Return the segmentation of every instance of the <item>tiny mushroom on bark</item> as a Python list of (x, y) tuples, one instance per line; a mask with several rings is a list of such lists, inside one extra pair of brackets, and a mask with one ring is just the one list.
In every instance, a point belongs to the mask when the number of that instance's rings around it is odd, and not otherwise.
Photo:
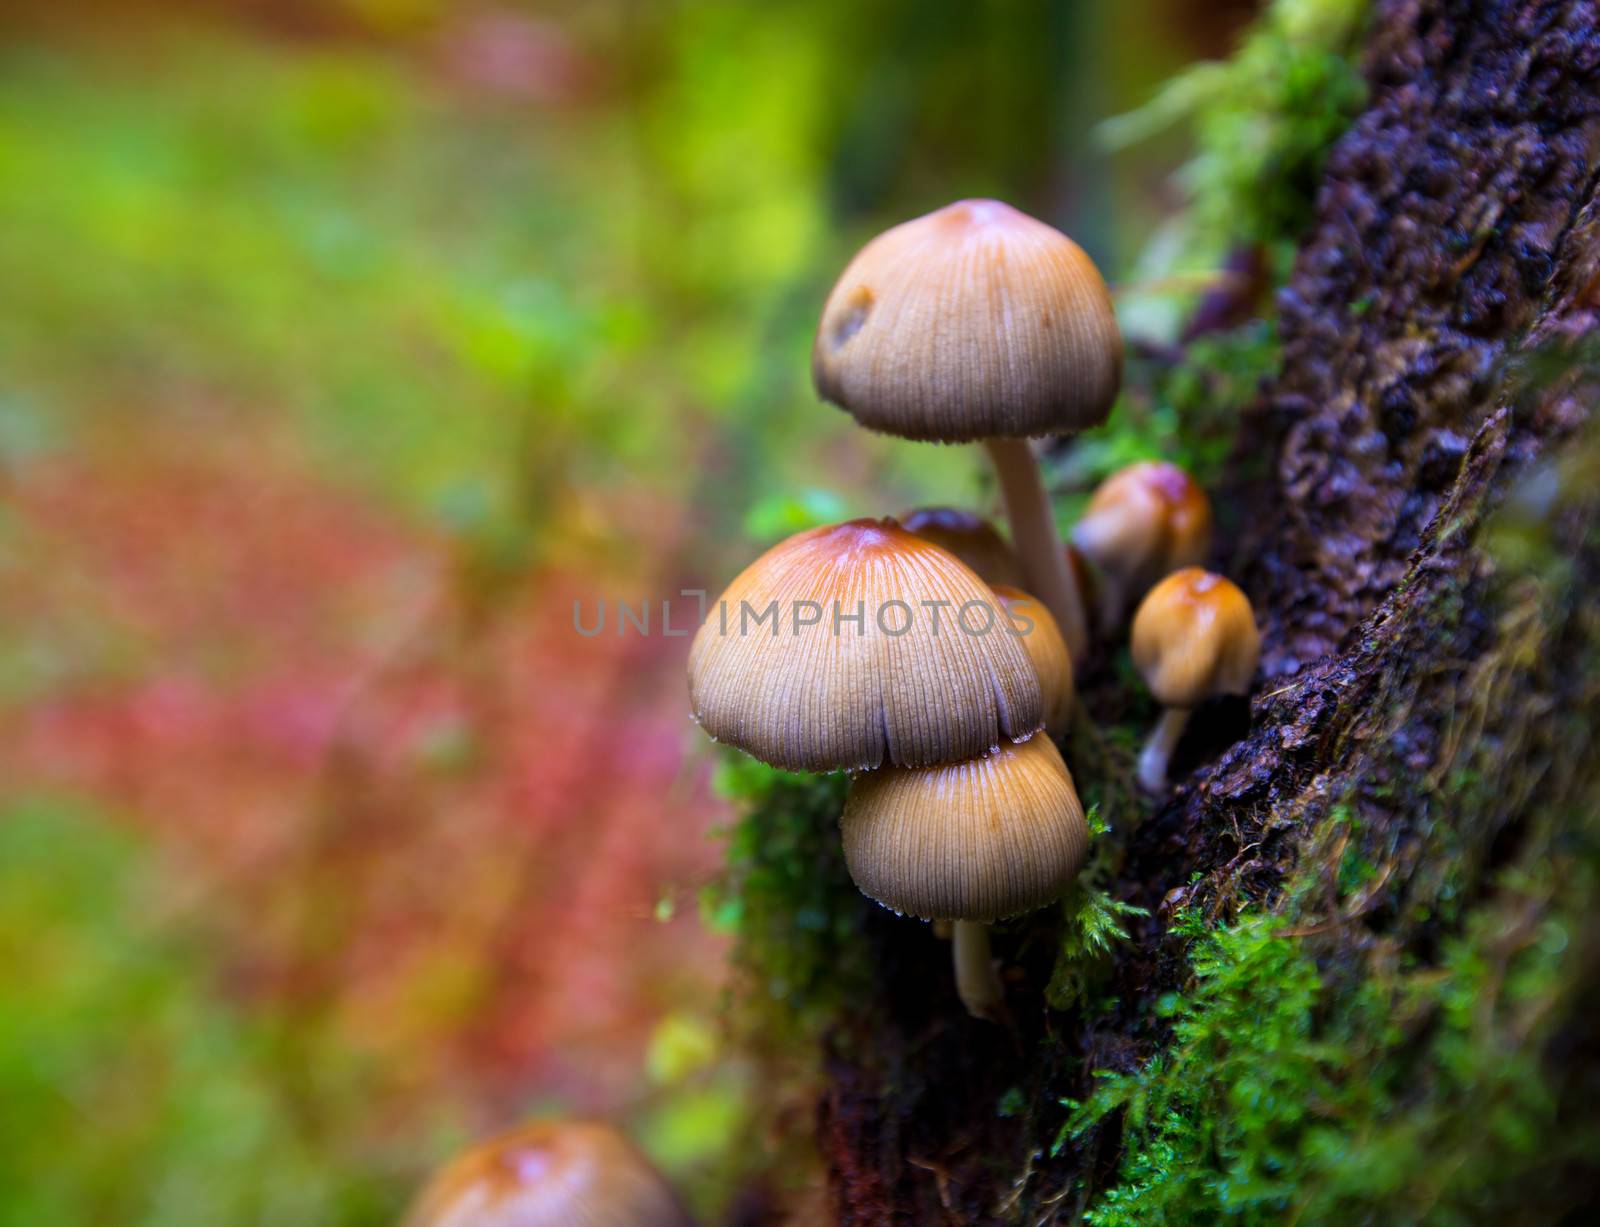
[(1059, 536), (1029, 438), (1082, 431), (1105, 420), (1121, 382), (1122, 346), (1109, 291), (1090, 258), (1061, 232), (996, 200), (964, 200), (895, 227), (871, 240), (848, 264), (824, 305), (813, 349), (813, 379), (819, 395), (845, 409), (866, 427), (912, 439), (948, 442), (985, 441), (996, 470), (1016, 546), (1029, 583), (1055, 616), (1075, 659), (1081, 660), (1087, 645), (1086, 613), (1060, 549)]
[(1212, 516), (1207, 494), (1180, 467), (1164, 462), (1137, 462), (1114, 473), (1096, 489), (1085, 512), (1072, 531), (1073, 542), (1100, 573), (1100, 629), (1109, 634), (1119, 626), (1130, 605), (1162, 577), (1179, 568), (1202, 563), (1211, 548)]
[(1039, 679), (1044, 710), (1045, 728), (1051, 737), (1062, 738), (1069, 728), (1074, 702), (1074, 671), (1070, 654), (1053, 616), (1036, 598), (1018, 588), (994, 583), (993, 590), (1000, 599), (1034, 666)]
[(888, 520), (860, 520), (804, 532), (779, 543), (744, 570), (707, 612), (690, 649), (690, 700), (695, 717), (708, 734), (772, 765), (795, 771), (863, 770), (889, 764), (923, 766), (975, 757), (1005, 743), (1028, 738), (1044, 723), (1039, 679), (1021, 638), (1011, 631), (999, 598), (954, 556)]
[(1131, 640), (1132, 659), (1154, 696), (1165, 709), (1139, 758), (1138, 781), (1148, 791), (1159, 792), (1165, 789), (1168, 763), (1193, 709), (1208, 699), (1222, 695), (1247, 693), (1260, 657), (1260, 638), (1249, 599), (1228, 579), (1196, 566), (1172, 573), (1153, 588), (1140, 605), (1133, 621)]
[(1049, 737), (1038, 736), (981, 758), (922, 769), (888, 768), (860, 775), (852, 783), (841, 820), (845, 859), (853, 879), (864, 894), (894, 911), (928, 919), (953, 921), (954, 959), (958, 993), (971, 1015), (999, 1022), (1005, 1018), (1004, 996), (991, 956), (988, 923), (1035, 909), (1060, 898), (1081, 869), (1087, 855), (1088, 830), (1069, 770)]
[(1014, 551), (989, 521), (969, 511), (946, 507), (929, 507), (908, 512), (899, 517), (902, 527), (954, 554), (989, 585), (1024, 586), (1023, 569)]
[(552, 1121), (527, 1125), (468, 1150), (441, 1169), (423, 1190), (404, 1221), (404, 1227), (693, 1227), (693, 1222), (664, 1178), (627, 1139), (609, 1125), (591, 1122)]

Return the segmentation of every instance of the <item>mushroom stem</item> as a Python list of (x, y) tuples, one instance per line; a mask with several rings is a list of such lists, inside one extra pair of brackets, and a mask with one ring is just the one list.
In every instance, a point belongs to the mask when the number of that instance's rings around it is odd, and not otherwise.
[(1188, 709), (1168, 708), (1163, 711), (1141, 753), (1138, 764), (1138, 782), (1147, 792), (1160, 793), (1166, 790), (1168, 764), (1184, 730), (1191, 713)]
[(971, 1016), (989, 1021), (1004, 1024), (1008, 1018), (1003, 989), (993, 962), (989, 925), (980, 922), (956, 921), (953, 926), (953, 957), (958, 995)]
[(1076, 665), (1082, 663), (1087, 647), (1087, 627), (1082, 598), (1068, 562), (1031, 445), (1026, 439), (989, 438), (984, 441), (998, 478), (1015, 546), (1028, 578), (1029, 588), (1054, 615)]

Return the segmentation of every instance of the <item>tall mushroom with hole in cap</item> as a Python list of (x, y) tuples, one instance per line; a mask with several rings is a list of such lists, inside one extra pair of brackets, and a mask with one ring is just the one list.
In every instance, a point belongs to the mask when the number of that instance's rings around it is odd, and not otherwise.
[(857, 776), (851, 786), (840, 823), (846, 860), (852, 878), (864, 894), (896, 912), (928, 919), (953, 921), (955, 974), (959, 996), (973, 1016), (999, 1021), (1005, 1017), (1004, 998), (990, 951), (988, 923), (1039, 908), (1061, 897), (1081, 869), (1087, 855), (1088, 829), (1072, 778), (1055, 745), (1045, 736), (976, 759), (923, 769), (886, 768)]
[(610, 1125), (592, 1122), (552, 1121), (529, 1124), (468, 1150), (441, 1169), (422, 1191), (404, 1221), (404, 1227), (693, 1227), (692, 1220), (662, 1176), (632, 1144)]
[(1029, 584), (1054, 614), (1076, 661), (1087, 647), (1086, 615), (1072, 575), (1061, 554), (1059, 536), (1029, 438), (1082, 431), (1105, 420), (1121, 383), (1122, 345), (1108, 289), (1090, 258), (1063, 233), (999, 201), (964, 200), (895, 227), (871, 240), (848, 264), (825, 303), (813, 347), (813, 377), (818, 393), (869, 428), (916, 440), (986, 443), (1000, 482), (1015, 545)]
[(690, 648), (690, 697), (694, 716), (708, 734), (772, 765), (795, 771), (863, 770), (888, 764), (923, 766), (969, 758), (1032, 735), (1043, 725), (1040, 685), (1033, 664), (993, 592), (956, 557), (888, 520), (862, 519), (796, 534), (766, 552), (736, 578), (706, 615)]
[(1214, 696), (1247, 693), (1260, 658), (1260, 636), (1249, 599), (1232, 581), (1198, 567), (1187, 567), (1166, 577), (1149, 592), (1135, 614), (1131, 635), (1132, 660), (1164, 711), (1139, 757), (1139, 784), (1152, 793), (1165, 790), (1168, 763), (1193, 709)]
[(898, 517), (903, 527), (953, 554), (969, 567), (986, 583), (1021, 588), (1025, 583), (1022, 566), (1014, 551), (989, 521), (973, 512), (949, 507), (927, 507), (910, 511)]
[(1106, 634), (1118, 627), (1129, 606), (1162, 577), (1183, 567), (1202, 563), (1212, 546), (1212, 512), (1206, 493), (1184, 470), (1167, 462), (1136, 462), (1111, 475), (1096, 489), (1084, 513), (1072, 531), (1073, 542), (1100, 573), (1100, 629)]

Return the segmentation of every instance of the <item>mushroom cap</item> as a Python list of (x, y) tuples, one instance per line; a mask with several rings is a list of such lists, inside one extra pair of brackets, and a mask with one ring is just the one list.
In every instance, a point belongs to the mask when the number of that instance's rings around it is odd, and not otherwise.
[(1054, 617), (1044, 605), (1025, 591), (1009, 585), (993, 584), (993, 589), (1021, 632), (1019, 636), (1033, 664), (1039, 679), (1044, 707), (1046, 729), (1052, 737), (1062, 737), (1069, 727), (1074, 701), (1074, 671), (1070, 653)]
[(1202, 563), (1211, 548), (1213, 515), (1205, 491), (1184, 470), (1167, 462), (1147, 461), (1128, 465), (1101, 482), (1072, 533), (1073, 541), (1090, 561), (1129, 588), (1128, 599), (1139, 595), (1162, 576), (1178, 568)]
[(858, 776), (852, 783), (841, 820), (844, 853), (853, 880), (864, 894), (892, 910), (924, 918), (987, 922), (1035, 909), (1061, 897), (1081, 868), (1087, 855), (1088, 830), (1071, 775), (1050, 738), (1038, 736), (981, 758), (924, 769), (887, 768)]
[(860, 770), (887, 764), (923, 766), (975, 757), (1007, 741), (1026, 739), (1043, 725), (1042, 700), (1036, 671), (993, 592), (956, 557), (888, 520), (863, 519), (800, 533), (770, 549), (742, 572), (708, 611), (689, 652), (691, 710), (708, 734), (777, 767), (800, 771)]
[(1021, 586), (1024, 581), (1023, 569), (1015, 552), (989, 521), (973, 512), (949, 507), (927, 507), (904, 513), (899, 519), (904, 528), (952, 553), (975, 572), (984, 582), (993, 585)]
[(1232, 581), (1198, 567), (1188, 567), (1168, 575), (1149, 592), (1135, 614), (1130, 636), (1133, 661), (1157, 700), (1167, 707), (1190, 709), (1217, 695), (1247, 693), (1260, 657), (1260, 638), (1249, 599)]
[(1122, 345), (1108, 289), (1090, 258), (1061, 232), (996, 200), (964, 200), (892, 228), (870, 241), (849, 263), (825, 303), (813, 348), (813, 378), (819, 396), (849, 411), (865, 427), (912, 439), (958, 442), (991, 437), (1020, 438), (1079, 431), (1104, 421), (1121, 383)]
[(553, 1121), (530, 1124), (473, 1147), (443, 1167), (427, 1184), (408, 1214), (404, 1227), (693, 1227), (692, 1221), (663, 1177), (631, 1143), (611, 1126), (594, 1122)]

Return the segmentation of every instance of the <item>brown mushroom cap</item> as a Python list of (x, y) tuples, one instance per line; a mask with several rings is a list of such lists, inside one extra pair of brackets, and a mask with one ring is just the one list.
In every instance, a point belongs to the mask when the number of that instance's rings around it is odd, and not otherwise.
[(996, 200), (964, 200), (900, 225), (871, 240), (849, 263), (826, 301), (813, 347), (813, 377), (819, 396), (848, 410), (863, 426), (908, 438), (954, 442), (996, 437), (1023, 438), (1082, 430), (1105, 420), (1120, 384), (1122, 345), (1109, 293), (1091, 259), (1061, 232)]
[(1157, 700), (1169, 708), (1190, 709), (1217, 695), (1247, 693), (1260, 657), (1260, 637), (1249, 600), (1237, 586), (1220, 575), (1191, 566), (1172, 573), (1154, 587), (1140, 605), (1133, 622), (1131, 637), (1132, 659)]
[(1118, 471), (1099, 485), (1072, 534), (1075, 544), (1091, 562), (1125, 586), (1130, 600), (1170, 571), (1204, 562), (1213, 538), (1210, 502), (1202, 488), (1180, 468), (1167, 462), (1137, 462)]
[(1023, 571), (1020, 561), (1011, 547), (989, 521), (970, 511), (946, 507), (930, 507), (913, 510), (898, 517), (904, 528), (952, 553), (990, 585), (1023, 586)]
[(612, 1126), (588, 1122), (541, 1122), (519, 1128), (472, 1148), (441, 1169), (426, 1186), (406, 1218), (404, 1227), (694, 1227), (671, 1188), (642, 1154)]
[(801, 771), (857, 770), (892, 764), (922, 766), (974, 757), (1002, 743), (1029, 737), (1043, 722), (1040, 686), (1033, 666), (993, 592), (954, 556), (887, 519), (854, 521), (801, 533), (773, 547), (738, 576), (708, 613), (691, 646), (689, 669), (691, 709), (708, 734), (777, 767)]
[(926, 769), (886, 768), (857, 777), (852, 783), (841, 820), (844, 851), (851, 876), (863, 893), (893, 910), (924, 918), (986, 922), (1038, 908), (1062, 896), (1082, 866), (1087, 854), (1088, 830), (1069, 770), (1049, 737), (1037, 736), (1022, 745), (1007, 746), (983, 758)]
[(1015, 587), (994, 583), (993, 589), (1015, 621), (1021, 640), (1038, 674), (1045, 713), (1045, 727), (1052, 737), (1062, 737), (1069, 728), (1074, 701), (1074, 673), (1070, 653), (1054, 617), (1037, 599)]

